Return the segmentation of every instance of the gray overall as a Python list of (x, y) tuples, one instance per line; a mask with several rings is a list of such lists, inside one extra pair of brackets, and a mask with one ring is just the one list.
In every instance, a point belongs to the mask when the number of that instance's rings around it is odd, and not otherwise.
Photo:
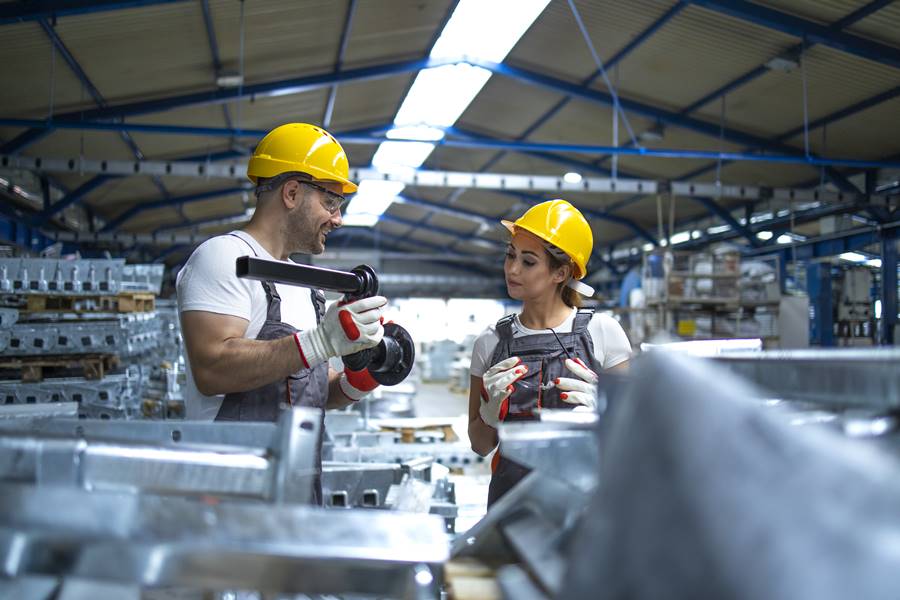
[[(216, 417), (215, 421), (277, 421), (280, 412), (294, 406), (317, 408), (321, 410), (320, 435), (316, 450), (316, 469), (321, 472), (322, 439), (324, 435), (324, 412), (328, 395), (328, 363), (325, 362), (311, 369), (302, 369), (282, 380), (275, 381), (253, 390), (226, 394)], [(280, 298), (273, 282), (263, 281), (262, 285), (266, 295), (267, 303), (266, 320), (255, 339), (260, 340), (274, 340), (294, 334), (298, 329), (281, 321)], [(324, 314), (325, 298), (320, 290), (310, 289), (315, 310), (318, 323)], [(314, 486), (315, 499), (318, 504), (322, 504), (321, 475), (316, 476)], [(238, 236), (234, 236), (246, 243), (255, 255), (254, 247)]]
[[(539, 408), (558, 409), (572, 409), (575, 405), (562, 401), (558, 388), (542, 389), (541, 385), (546, 385), (559, 377), (575, 377), (564, 365), (565, 359), (578, 357), (588, 366), (596, 370), (592, 339), (587, 328), (594, 313), (593, 309), (579, 309), (575, 317), (571, 333), (541, 333), (515, 338), (513, 334), (514, 315), (508, 315), (496, 323), (496, 330), (499, 340), (489, 365), (494, 365), (508, 357), (517, 356), (528, 368), (527, 374), (514, 384), (515, 389), (509, 399), (508, 410), (505, 416), (501, 415), (503, 422), (536, 420), (534, 410)], [(493, 472), (489, 487), (488, 506), (492, 505), (528, 473), (529, 469), (501, 456), (498, 448), (492, 465)]]

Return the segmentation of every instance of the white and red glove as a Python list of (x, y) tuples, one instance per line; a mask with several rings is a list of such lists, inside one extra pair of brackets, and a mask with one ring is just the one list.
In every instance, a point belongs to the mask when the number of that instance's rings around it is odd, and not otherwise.
[(381, 320), (387, 300), (381, 296), (373, 296), (348, 303), (336, 302), (329, 307), (318, 327), (293, 334), (305, 368), (312, 368), (334, 357), (343, 356), (376, 346), (382, 339), (384, 332)]
[(514, 382), (525, 376), (528, 370), (526, 365), (521, 365), (520, 357), (510, 357), (488, 368), (483, 377), (482, 402), (479, 409), (479, 413), (482, 419), (487, 425), (496, 428), (508, 410), (508, 398), (515, 389)]
[(372, 376), (368, 368), (359, 371), (355, 371), (345, 368), (339, 379), (339, 386), (343, 394), (352, 401), (359, 401), (380, 385)]
[(557, 378), (554, 382), (557, 388), (561, 391), (560, 398), (567, 403), (579, 405), (576, 409), (583, 407), (592, 410), (596, 409), (596, 400), (598, 375), (584, 364), (579, 358), (565, 360), (565, 365), (568, 370), (578, 377), (576, 378)]

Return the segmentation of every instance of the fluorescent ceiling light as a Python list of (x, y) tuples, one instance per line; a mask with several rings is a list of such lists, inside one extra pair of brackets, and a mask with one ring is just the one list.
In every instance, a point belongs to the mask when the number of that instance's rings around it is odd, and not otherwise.
[(882, 266), (882, 259), (878, 258), (874, 258), (866, 261), (865, 262), (866, 265), (872, 267), (880, 269)]
[(794, 240), (792, 237), (786, 234), (782, 234), (776, 239), (776, 243), (779, 244), (789, 244), (793, 242)]
[(881, 319), (882, 315), (882, 302), (879, 298), (875, 300), (874, 308), (875, 318), (877, 319)]
[(500, 63), (504, 60), (512, 48), (548, 4), (550, 0), (461, 0), (434, 46), (430, 58), (455, 58), (463, 55), (468, 58)]
[(688, 230), (683, 232), (679, 232), (671, 236), (671, 241), (672, 245), (684, 243), (691, 239), (691, 234)]
[(394, 120), (395, 126), (428, 125), (439, 127), (448, 127), (453, 125), (479, 92), (491, 76), (491, 72), (468, 64), (461, 63), (433, 68), (420, 71), (402, 104)]
[(728, 225), (721, 225), (719, 226), (715, 226), (707, 229), (707, 233), (712, 235), (726, 232), (731, 230), (731, 227)]
[(867, 259), (867, 257), (863, 255), (856, 252), (846, 252), (839, 255), (839, 258), (846, 261), (858, 263), (865, 262)]
[(702, 235), (702, 231), (698, 230), (694, 230), (691, 234), (692, 239), (699, 239)]
[[(394, 128), (387, 133), (388, 138), (414, 139), (418, 142), (382, 142), (371, 160), (374, 167), (383, 172), (394, 172), (420, 168), (436, 146), (432, 143), (444, 138), (441, 128), (453, 126), (491, 77), (492, 72), (463, 62), (423, 70), (418, 73), (394, 120)], [(524, 33), (548, 4), (550, 0), (460, 0), (429, 55), (434, 59), (467, 58), (474, 61), (502, 62)], [(347, 210), (347, 218), (359, 214), (381, 215), (405, 186), (401, 183), (394, 183), (392, 188), (368, 186), (371, 192), (364, 191), (364, 183), (390, 183), (365, 180)], [(345, 219), (349, 225), (353, 220)]]
[(772, 238), (774, 234), (770, 231), (761, 231), (756, 234), (757, 238), (761, 240), (766, 241)]
[(385, 211), (395, 200), (404, 187), (402, 182), (375, 180), (364, 180), (360, 182), (358, 190), (348, 206), (343, 220), (345, 225), (352, 226), (372, 226)]
[(566, 172), (563, 178), (566, 183), (577, 184), (581, 182), (582, 178), (581, 174), (574, 172)]
[(653, 244), (648, 242), (649, 243), (645, 243), (642, 247), (643, 252), (649, 252), (653, 250), (654, 246)]

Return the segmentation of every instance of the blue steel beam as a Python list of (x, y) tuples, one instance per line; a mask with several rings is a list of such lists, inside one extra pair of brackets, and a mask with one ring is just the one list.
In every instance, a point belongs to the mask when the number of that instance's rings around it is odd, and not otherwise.
[(727, 223), (732, 229), (743, 237), (754, 247), (758, 246), (760, 243), (756, 235), (732, 216), (731, 212), (713, 199), (702, 197), (693, 196), (689, 198), (702, 205), (711, 213), (717, 216)]
[[(339, 73), (342, 69), (344, 57), (349, 39), (349, 35), (356, 9), (357, 0), (349, 0), (345, 18), (339, 43), (339, 48), (335, 63), (334, 71)], [(337, 84), (330, 87), (322, 120), (323, 127), (329, 128), (331, 123), (337, 91)]]
[(771, 29), (815, 43), (821, 44), (853, 55), (896, 68), (900, 68), (900, 49), (882, 44), (844, 32), (834, 31), (828, 27), (790, 14), (742, 0), (688, 0), (693, 4)]
[(24, 22), (57, 17), (63, 17), (154, 5), (181, 2), (185, 0), (31, 0), (27, 1), (8, 1), (0, 4), (0, 25)]

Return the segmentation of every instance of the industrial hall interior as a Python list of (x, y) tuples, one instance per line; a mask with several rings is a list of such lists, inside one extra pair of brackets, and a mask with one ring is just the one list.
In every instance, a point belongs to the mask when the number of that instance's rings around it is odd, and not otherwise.
[(0, 313), (0, 598), (28, 600), (244, 600), (897, 599), (900, 588), (900, 0), (0, 0)]

